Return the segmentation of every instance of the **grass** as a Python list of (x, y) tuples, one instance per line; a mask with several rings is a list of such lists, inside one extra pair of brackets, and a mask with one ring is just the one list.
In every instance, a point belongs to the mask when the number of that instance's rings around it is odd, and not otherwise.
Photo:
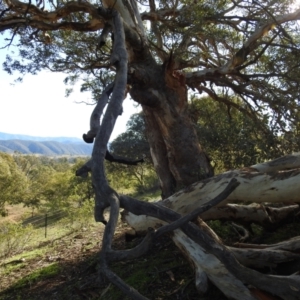
[[(14, 268), (9, 268), (10, 274), (5, 275), (11, 277), (20, 274), (19, 278), (9, 285), (7, 289), (0, 294), (0, 300), (21, 299), (35, 300), (46, 299), (62, 300), (66, 299), (79, 300), (83, 299), (130, 300), (118, 289), (105, 280), (103, 282), (97, 271), (97, 262), (99, 247), (95, 246), (87, 253), (75, 245), (74, 239), (78, 234), (72, 237), (63, 239), (52, 247), (48, 246), (44, 251), (30, 251), (22, 256), (29, 259)], [(146, 255), (133, 261), (113, 263), (111, 267), (114, 272), (129, 284), (150, 299), (160, 300), (183, 299), (200, 299), (194, 285), (194, 271), (182, 255), (177, 247), (173, 244), (169, 238), (163, 237), (156, 241), (151, 251)], [(113, 248), (119, 250), (131, 248), (140, 243), (141, 237), (127, 244), (124, 238), (124, 232), (127, 228), (122, 228), (114, 241)], [(40, 267), (41, 263), (45, 263), (45, 257), (50, 253), (54, 255), (61, 252), (61, 261), (49, 263), (48, 265)], [(95, 235), (92, 230), (85, 232), (84, 238), (77, 241), (77, 246), (90, 242)], [(218, 290), (214, 290), (215, 297), (206, 298), (212, 300), (221, 300), (225, 299)], [(70, 259), (71, 253), (76, 255)], [(18, 256), (13, 258), (22, 258)]]
[(39, 281), (47, 279), (52, 277), (56, 275), (60, 272), (60, 267), (57, 263), (53, 263), (49, 265), (40, 269), (36, 270), (30, 274), (22, 278), (13, 285), (13, 290), (14, 290), (26, 287), (24, 286), (29, 286)]
[(5, 264), (9, 264), (13, 261), (18, 260), (30, 260), (34, 258), (41, 257), (45, 254), (46, 250), (46, 248), (36, 248), (29, 251), (25, 251), (19, 254), (9, 258), (1, 262), (3, 263), (0, 266), (0, 267)]
[(26, 276), (23, 277), (16, 282), (9, 288), (5, 291), (5, 295), (0, 296), (0, 300), (13, 299), (23, 299), (29, 299), (26, 294), (24, 294), (23, 290), (27, 288), (29, 288), (39, 282), (40, 282), (51, 279), (60, 273), (61, 269), (60, 265), (57, 263), (53, 263), (51, 264), (46, 266), (39, 269), (34, 270), (34, 271)]
[(23, 204), (17, 204), (13, 205), (6, 205), (5, 208), (7, 212), (7, 216), (3, 217), (0, 217), (0, 224), (3, 223), (9, 222), (16, 223), (21, 221), (24, 217), (24, 216), (29, 215), (32, 211), (30, 208), (26, 207), (25, 208)]
[[(91, 225), (86, 224), (85, 229), (81, 226), (86, 222), (82, 215), (81, 225), (76, 233), (63, 236), (68, 224), (67, 220), (62, 220), (53, 224), (53, 228), (59, 234), (53, 233), (46, 241), (38, 244), (39, 248), (35, 248), (6, 259), (0, 266), (0, 288), (7, 289), (0, 293), (0, 300), (21, 299), (35, 300), (46, 299), (64, 300), (66, 299), (79, 300), (83, 299), (128, 300), (120, 290), (112, 285), (99, 275), (98, 270), (99, 242), (102, 238), (104, 225), (100, 224), (94, 224), (90, 215)], [(187, 299), (193, 300), (197, 299), (206, 300), (226, 300), (225, 296), (216, 288), (210, 289), (206, 295), (200, 296), (195, 287), (194, 270), (168, 236), (164, 236), (154, 242), (153, 246), (147, 255), (132, 261), (114, 263), (110, 265), (111, 269), (128, 284), (150, 299), (156, 300)], [(257, 243), (272, 243), (299, 235), (300, 223), (296, 222), (280, 227), (271, 234), (258, 225), (251, 225), (254, 233), (251, 237), (250, 243), (257, 239)], [(230, 222), (210, 221), (209, 225), (228, 245), (240, 239)], [(124, 233), (128, 228), (123, 224), (119, 224), (113, 244), (113, 250), (122, 250), (132, 248), (141, 242), (141, 237), (137, 237), (131, 242), (125, 242)], [(146, 192), (143, 196), (148, 197)]]
[(90, 226), (94, 221), (92, 214), (83, 213), (78, 210), (78, 214), (67, 216), (62, 219), (60, 213), (58, 218), (50, 218), (47, 227), (40, 225), (45, 223), (45, 214), (38, 215), (34, 220), (38, 220), (38, 226), (33, 226), (32, 228), (30, 221), (32, 217), (22, 220), (22, 224), (28, 224), (28, 228), (20, 223), (9, 222), (3, 223), (5, 222), (0, 223), (0, 258), (6, 258), (13, 255), (36, 248), (41, 247), (54, 241), (70, 234), (84, 227)]

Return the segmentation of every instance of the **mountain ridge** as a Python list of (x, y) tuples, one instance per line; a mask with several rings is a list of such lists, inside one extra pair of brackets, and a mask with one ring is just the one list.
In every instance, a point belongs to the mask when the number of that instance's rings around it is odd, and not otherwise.
[(41, 141), (55, 141), (63, 143), (77, 143), (75, 142), (81, 143), (82, 141), (83, 140), (75, 137), (40, 137), (27, 135), (19, 134), (12, 134), (8, 133), (0, 132), (0, 140), (22, 140)]
[(27, 135), (15, 134), (11, 134), (0, 132), (0, 152), (12, 153), (16, 151), (25, 154), (37, 154), (49, 156), (68, 155), (77, 155), (90, 156), (92, 152), (92, 145), (84, 143), (83, 141), (78, 138), (66, 137), (36, 137)]

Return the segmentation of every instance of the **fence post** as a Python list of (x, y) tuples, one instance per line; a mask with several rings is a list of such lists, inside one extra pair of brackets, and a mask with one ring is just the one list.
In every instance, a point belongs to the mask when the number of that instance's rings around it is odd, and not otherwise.
[(47, 238), (47, 212), (45, 215), (45, 238)]

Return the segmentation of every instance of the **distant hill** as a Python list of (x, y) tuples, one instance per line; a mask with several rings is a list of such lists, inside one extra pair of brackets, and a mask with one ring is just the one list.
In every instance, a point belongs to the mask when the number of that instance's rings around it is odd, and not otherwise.
[(0, 140), (21, 140), (40, 141), (54, 141), (62, 143), (79, 143), (83, 142), (83, 140), (78, 138), (72, 137), (39, 137), (26, 135), (16, 134), (12, 134), (0, 132)]
[(85, 155), (89, 156), (92, 152), (92, 145), (84, 143), (83, 141), (77, 138), (63, 137), (37, 137), (22, 135), (4, 133), (0, 132), (0, 151), (10, 153), (17, 151), (24, 154), (38, 154), (50, 156), (63, 155)]

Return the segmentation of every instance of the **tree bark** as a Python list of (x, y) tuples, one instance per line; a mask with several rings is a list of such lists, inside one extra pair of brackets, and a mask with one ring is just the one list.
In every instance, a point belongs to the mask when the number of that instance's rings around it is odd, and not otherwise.
[(264, 204), (258, 204), (242, 205), (230, 203), (223, 206), (211, 208), (209, 211), (205, 212), (201, 215), (201, 218), (206, 221), (209, 220), (217, 220), (232, 221), (240, 223), (244, 225), (249, 225), (253, 223), (257, 224), (269, 230), (272, 230), (283, 224), (292, 222), (296, 218), (300, 211), (300, 207), (299, 204), (291, 205), (286, 206), (277, 208), (263, 205)]
[[(250, 264), (251, 258), (260, 257), (262, 260), (264, 255), (275, 262), (282, 259), (287, 260), (299, 258), (299, 254), (294, 255), (290, 253), (286, 256), (281, 252), (272, 251), (268, 255), (262, 252), (259, 256), (251, 250), (248, 257), (245, 257), (246, 253), (237, 249), (235, 256), (235, 251), (224, 246), (215, 234), (201, 219), (197, 224), (199, 227), (191, 223), (184, 225), (174, 231), (173, 240), (180, 249), (185, 253), (189, 260), (195, 266), (196, 272), (196, 284), (205, 282), (207, 276), (225, 295), (231, 299), (256, 299), (245, 286), (243, 283), (249, 284), (258, 289), (287, 300), (295, 299), (300, 299), (300, 277), (296, 275), (284, 276), (278, 276), (266, 275), (244, 267), (238, 263), (237, 258), (238, 256), (243, 263)], [(180, 215), (171, 210), (167, 209), (162, 205), (162, 200), (159, 204), (141, 203), (137, 202), (133, 199), (126, 199), (126, 197), (121, 197), (121, 206), (127, 209), (130, 207), (131, 213), (125, 214), (125, 218), (134, 228), (141, 223), (157, 228), (167, 223), (173, 222), (177, 222)]]
[[(206, 203), (219, 194), (232, 178), (236, 178), (241, 184), (227, 198), (219, 207), (223, 206), (229, 202), (241, 202), (239, 201), (262, 203), (266, 202), (273, 203), (285, 203), (290, 204), (291, 202), (300, 203), (300, 187), (299, 183), (300, 177), (300, 169), (292, 170), (283, 171), (267, 174), (256, 172), (251, 172), (243, 170), (237, 170), (224, 173), (219, 175), (193, 184), (168, 198), (158, 202), (157, 203), (184, 215), (194, 210), (198, 207)], [(128, 218), (129, 224), (133, 226), (137, 231), (143, 231), (150, 227), (155, 227), (161, 223), (159, 220), (157, 224), (149, 217), (134, 216), (129, 213)], [(245, 215), (245, 223), (247, 219)]]
[(147, 74), (144, 74), (144, 70), (136, 71), (131, 77), (132, 89), (130, 93), (133, 99), (142, 105), (153, 162), (161, 184), (163, 198), (171, 196), (175, 191), (187, 186), (199, 180), (213, 176), (213, 171), (208, 158), (198, 142), (198, 138), (188, 113), (187, 89), (185, 83), (184, 75), (180, 74), (173, 69), (172, 57), (163, 66), (159, 66), (154, 62), (150, 67), (147, 63)]
[[(195, 268), (195, 274), (196, 288), (203, 294), (207, 288), (207, 278), (211, 281), (228, 297), (234, 299), (254, 299), (249, 289), (244, 286), (243, 281), (255, 287), (288, 300), (293, 299), (300, 299), (300, 282), (299, 276), (279, 277), (271, 277), (258, 273), (254, 274), (248, 269), (241, 268), (232, 260), (231, 255), (243, 265), (258, 268), (273, 267), (280, 263), (299, 259), (299, 238), (274, 245), (263, 245), (263, 248), (251, 245), (239, 249), (232, 247), (224, 249), (219, 253), (218, 247), (223, 244), (215, 234), (202, 220), (197, 220), (203, 234), (207, 233), (219, 246), (204, 246), (192, 232), (183, 226), (175, 230), (172, 236), (174, 243), (178, 246)], [(228, 172), (196, 183), (166, 199), (156, 202), (157, 210), (161, 207), (167, 215), (169, 210), (165, 211), (164, 206), (182, 215), (189, 214), (208, 202), (223, 190), (231, 178), (237, 179), (240, 184), (235, 189), (227, 198), (225, 202), (231, 202), (244, 200), (259, 202), (300, 202), (299, 194), (300, 188), (298, 183), (300, 179), (300, 169), (288, 170), (292, 167), (299, 167), (298, 155), (293, 155), (262, 164), (256, 165), (246, 169)], [(169, 217), (165, 216), (163, 212), (157, 214), (148, 207), (144, 214), (139, 210), (133, 209), (129, 212), (123, 212), (123, 219), (137, 231), (145, 230), (150, 227), (158, 229), (167, 224)], [(299, 210), (299, 205), (293, 205), (279, 213), (284, 218), (294, 210)], [(224, 208), (223, 214), (230, 209), (229, 205), (225, 206), (223, 202), (217, 207), (213, 207), (211, 212)], [(272, 173), (260, 173), (255, 170), (270, 171)], [(275, 279), (280, 287), (270, 283)], [(214, 214), (207, 210), (204, 215)], [(261, 217), (261, 223), (265, 222), (265, 217)], [(245, 205), (242, 210), (249, 211)], [(246, 221), (247, 216), (243, 214)], [(124, 205), (121, 200), (121, 206)], [(235, 264), (234, 268), (231, 263)], [(158, 220), (155, 216), (159, 216)], [(236, 244), (239, 246), (244, 244)]]

